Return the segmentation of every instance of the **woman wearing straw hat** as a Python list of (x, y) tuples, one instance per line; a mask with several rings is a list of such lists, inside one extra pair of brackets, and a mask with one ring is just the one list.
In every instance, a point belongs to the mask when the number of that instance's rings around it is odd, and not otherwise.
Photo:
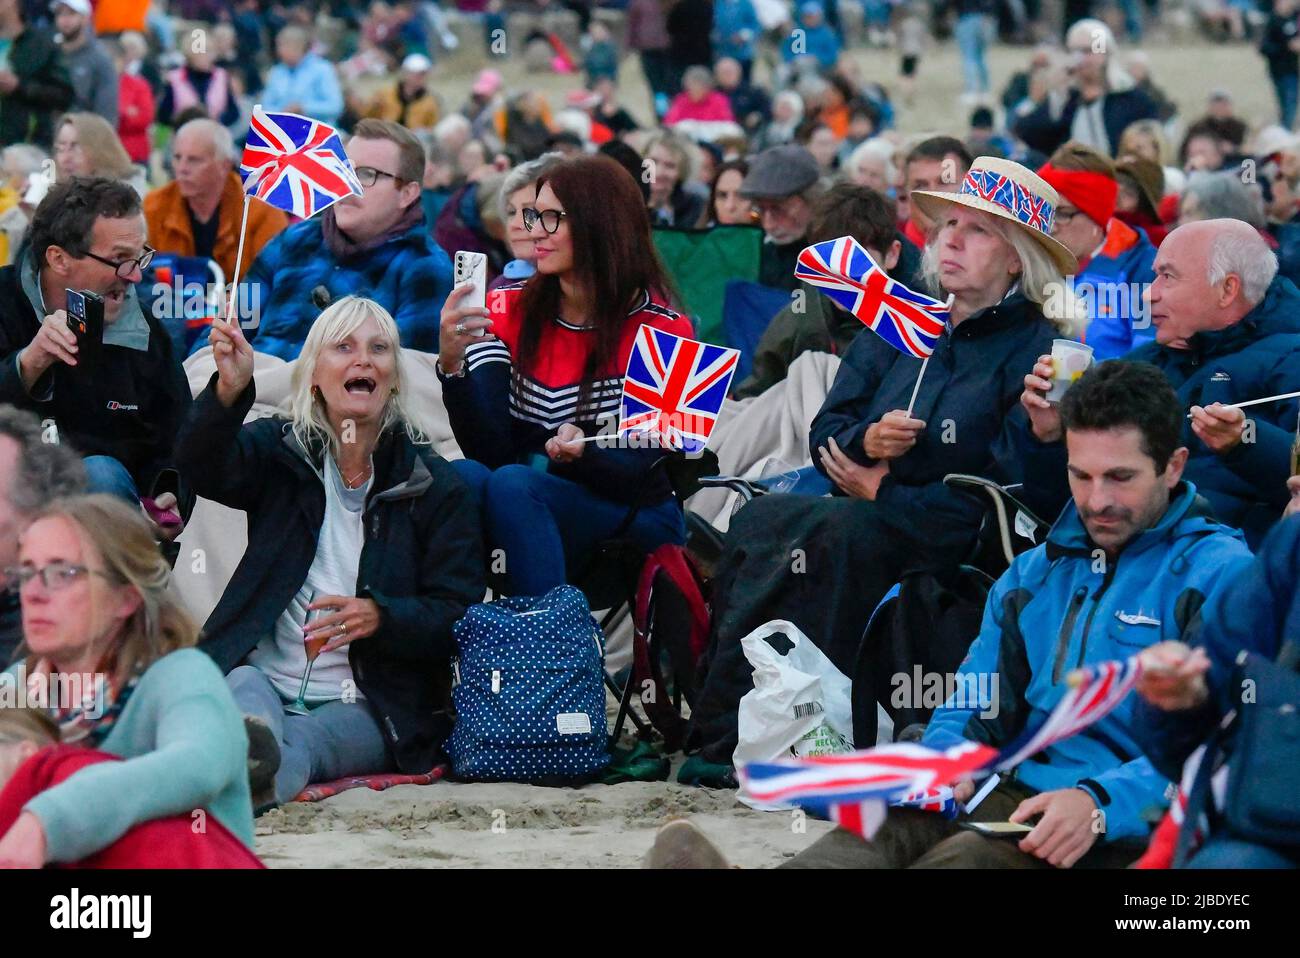
[(951, 320), (923, 371), (912, 416), (905, 413), (923, 363), (869, 332), (860, 333), (846, 353), (830, 393), (812, 425), (809, 443), (816, 466), (834, 483), (834, 497), (822, 499), (776, 494), (755, 499), (733, 519), (727, 549), (717, 571), (714, 612), (718, 649), (694, 715), (705, 760), (726, 764), (736, 743), (736, 708), (750, 681), (739, 639), (767, 620), (794, 621), (846, 674), (851, 672), (867, 617), (885, 593), (908, 569), (956, 566), (970, 551), (981, 517), (980, 506), (942, 484), (946, 473), (977, 474), (1005, 483), (1018, 480), (1018, 456), (1004, 432), (1004, 421), (1017, 415), (1024, 370), (1062, 333), (1043, 314), (1043, 304), (1060, 298), (1064, 275), (1075, 271), (1075, 256), (1050, 236), (1058, 194), (1036, 174), (1009, 160), (978, 157), (956, 193), (915, 191), (911, 201), (935, 223), (923, 260), (923, 270), (941, 292), (951, 297)]

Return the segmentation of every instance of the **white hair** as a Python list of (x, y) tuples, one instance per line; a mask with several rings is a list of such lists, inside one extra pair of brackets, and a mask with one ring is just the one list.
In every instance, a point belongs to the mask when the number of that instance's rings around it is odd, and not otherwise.
[(1194, 196), (1197, 202), (1197, 216), (1202, 220), (1225, 218), (1240, 220), (1257, 229), (1263, 228), (1266, 224), (1262, 195), (1257, 185), (1246, 185), (1235, 172), (1198, 171), (1189, 176), (1182, 197)]
[(1249, 234), (1239, 230), (1223, 230), (1215, 235), (1209, 250), (1207, 278), (1210, 285), (1214, 286), (1224, 281), (1228, 275), (1237, 275), (1241, 281), (1242, 295), (1246, 303), (1253, 308), (1261, 301), (1278, 271), (1277, 257), (1258, 234)]
[(1087, 18), (1075, 22), (1066, 33), (1066, 46), (1070, 45), (1072, 39), (1088, 38), (1090, 48), (1106, 56), (1105, 76), (1108, 88), (1113, 92), (1123, 92), (1133, 89), (1136, 85), (1135, 80), (1124, 66), (1117, 42), (1111, 29), (1103, 21)]
[(17, 166), (20, 173), (25, 176), (29, 176), (41, 169), (47, 158), (45, 153), (38, 147), (31, 144), (19, 143), (4, 148), (0, 155), (0, 161), (7, 166), (11, 161)]
[(337, 460), (341, 451), (341, 437), (337, 435), (329, 421), (325, 404), (313, 388), (312, 379), (317, 361), (326, 347), (343, 341), (369, 318), (374, 318), (393, 349), (394, 359), (393, 391), (384, 408), (380, 429), (381, 433), (392, 427), (402, 428), (413, 443), (422, 444), (429, 441), (424, 430), (413, 418), (404, 400), (403, 390), (407, 380), (398, 327), (390, 313), (373, 299), (350, 295), (337, 300), (321, 312), (311, 327), (291, 376), (290, 391), (290, 416), (293, 434), (305, 448), (315, 441), (325, 444)]
[(472, 133), (472, 126), (468, 118), (458, 113), (454, 113), (445, 117), (433, 126), (433, 136), (440, 145), (444, 145), (453, 132), (462, 133), (467, 137)]
[(782, 102), (790, 103), (794, 116), (791, 126), (796, 126), (802, 121), (805, 111), (804, 101), (800, 94), (792, 90), (787, 89), (776, 93), (773, 103), (773, 107)]
[(176, 132), (177, 139), (184, 131), (201, 132), (205, 134), (212, 145), (215, 155), (233, 162), (238, 158), (232, 134), (225, 126), (210, 118), (200, 117), (191, 120), (182, 125)]
[(501, 188), (498, 205), (501, 219), (504, 223), (508, 219), (506, 212), (510, 197), (521, 189), (534, 184), (547, 172), (564, 159), (563, 153), (555, 152), (548, 152), (536, 159), (516, 166), (505, 176)]
[(895, 147), (887, 141), (877, 136), (864, 141), (855, 148), (849, 156), (847, 165), (850, 176), (856, 178), (864, 161), (871, 159), (879, 161), (885, 181), (891, 184), (896, 181), (898, 171), (894, 163)]

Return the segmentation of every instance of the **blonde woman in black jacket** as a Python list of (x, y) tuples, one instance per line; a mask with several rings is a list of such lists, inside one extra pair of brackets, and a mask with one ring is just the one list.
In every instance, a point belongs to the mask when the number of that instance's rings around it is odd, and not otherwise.
[[(248, 513), (248, 548), (204, 630), (201, 647), (217, 661), (250, 722), (250, 737), (260, 771), (274, 774), (274, 802), (290, 801), (309, 782), (384, 771), (427, 772), (435, 765), (450, 724), (444, 712), (448, 660), (456, 648), (450, 627), (485, 590), (478, 512), (450, 465), (432, 451), (402, 403), (403, 367), (397, 327), (388, 312), (372, 300), (349, 296), (333, 304), (314, 322), (292, 377), (291, 416), (242, 423), (255, 398), (252, 349), (236, 324), (214, 323), (211, 335), (218, 370), (194, 406), (178, 441), (177, 459), (200, 495)], [(254, 801), (262, 805), (271, 801), (270, 781), (256, 780)], [(319, 650), (307, 679), (308, 643)]]

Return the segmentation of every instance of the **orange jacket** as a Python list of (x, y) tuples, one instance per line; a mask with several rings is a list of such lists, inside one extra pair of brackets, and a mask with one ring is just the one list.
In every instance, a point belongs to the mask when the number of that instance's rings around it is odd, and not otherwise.
[[(246, 243), (239, 277), (232, 277), (238, 249), (244, 195), (239, 177), (232, 171), (227, 178), (220, 203), (218, 231), (213, 253), (228, 282), (242, 278), (263, 247), (289, 223), (285, 213), (260, 201), (250, 203)], [(150, 245), (159, 251), (185, 256), (195, 256), (195, 249), (189, 214), (178, 185), (174, 182), (149, 192), (143, 202)]]
[(398, 88), (396, 84), (379, 89), (366, 112), (367, 116), (402, 124), (412, 130), (432, 128), (439, 121), (439, 110), (437, 102), (432, 94), (427, 93), (408, 104), (403, 105), (398, 92)]

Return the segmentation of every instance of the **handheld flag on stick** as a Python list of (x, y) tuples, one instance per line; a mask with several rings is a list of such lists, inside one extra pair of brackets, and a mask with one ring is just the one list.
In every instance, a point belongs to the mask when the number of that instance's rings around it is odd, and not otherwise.
[(850, 236), (806, 247), (799, 255), (795, 272), (796, 278), (823, 289), (832, 300), (855, 316), (897, 349), (918, 359), (924, 359), (932, 353), (948, 319), (946, 303), (914, 291), (890, 277), (873, 259), (868, 251)]
[(1140, 657), (1134, 656), (1126, 660), (1108, 661), (1077, 670), (1068, 677), (1070, 688), (1045, 721), (1035, 729), (1021, 736), (1001, 751), (996, 766), (998, 770), (1010, 769), (1027, 758), (1093, 724), (1112, 711), (1136, 684), (1141, 672)]
[(298, 217), (308, 218), (349, 195), (362, 195), (362, 189), (345, 151), (338, 131), (325, 123), (292, 113), (266, 113), (255, 107), (239, 170), (245, 192)]
[[(231, 283), (232, 290), (238, 285), (242, 264), (250, 198), (254, 196), (271, 205), (305, 219), (349, 195), (362, 195), (362, 187), (345, 152), (339, 132), (327, 124), (293, 113), (266, 113), (256, 104), (239, 169), (245, 195), (235, 270)], [(228, 302), (227, 321), (233, 321), (235, 297), (232, 293)]]
[(749, 764), (738, 773), (745, 793), (763, 802), (799, 806), (834, 821), (870, 840), (882, 820), (887, 804), (912, 806), (951, 815), (957, 811), (948, 786), (983, 773), (1010, 769), (1028, 757), (1098, 721), (1115, 708), (1133, 688), (1142, 672), (1139, 657), (1100, 663), (1070, 674), (1070, 687), (1045, 721), (1001, 750), (970, 741), (942, 751), (915, 744), (892, 744), (845, 754)]
[(663, 447), (690, 453), (699, 452), (704, 448), (713, 429), (737, 366), (740, 351), (683, 338), (643, 324), (638, 331), (625, 374), (618, 434), (639, 433), (655, 436)]
[(798, 256), (795, 278), (821, 288), (837, 304), (857, 317), (876, 333), (901, 352), (924, 361), (907, 412), (910, 417), (928, 360), (947, 324), (953, 300), (941, 301), (914, 291), (892, 278), (852, 236), (847, 236), (806, 247)]
[[(994, 748), (969, 741), (942, 752), (912, 743), (897, 743), (857, 752), (770, 763), (752, 763), (739, 770), (744, 793), (761, 802), (797, 805), (824, 816), (835, 806), (847, 805), (865, 813), (842, 818), (858, 817), (871, 828), (870, 833), (858, 832), (868, 839), (883, 818), (883, 807), (889, 801), (922, 795), (987, 766), (998, 754)], [(863, 803), (879, 803), (881, 813), (878, 817), (872, 808), (863, 809)], [(847, 821), (835, 819), (848, 828)]]

